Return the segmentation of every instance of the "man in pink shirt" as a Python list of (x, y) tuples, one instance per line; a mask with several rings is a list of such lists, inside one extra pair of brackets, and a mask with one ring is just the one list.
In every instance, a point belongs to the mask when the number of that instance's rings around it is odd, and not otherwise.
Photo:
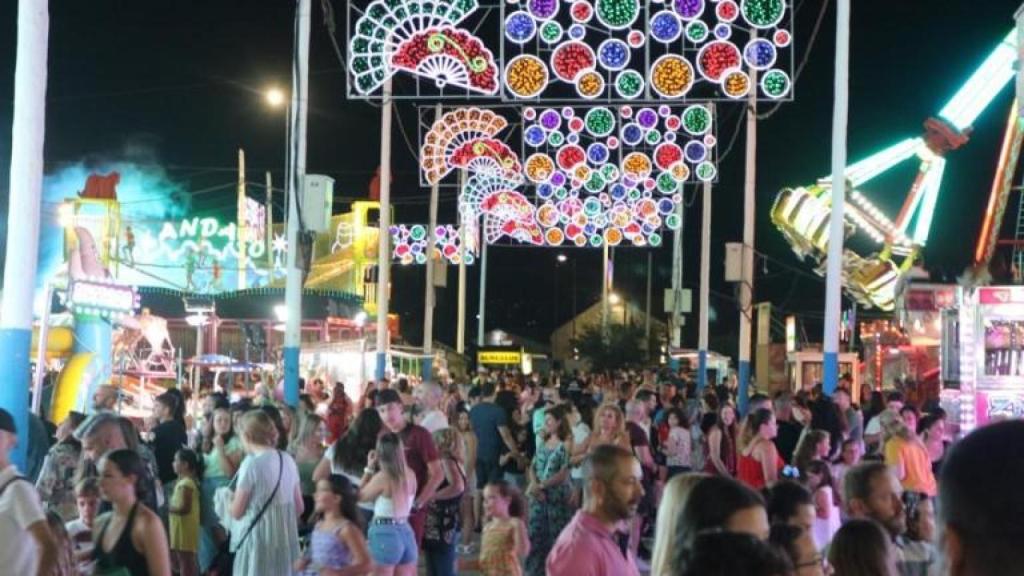
[(583, 465), (584, 506), (562, 531), (547, 559), (546, 568), (548, 576), (639, 576), (636, 559), (629, 550), (627, 536), (621, 531), (635, 515), (643, 494), (641, 465), (629, 451), (616, 445), (600, 445), (588, 456)]

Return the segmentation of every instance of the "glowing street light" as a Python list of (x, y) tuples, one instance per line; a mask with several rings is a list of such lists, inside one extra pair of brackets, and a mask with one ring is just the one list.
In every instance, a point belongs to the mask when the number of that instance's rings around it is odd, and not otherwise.
[(286, 100), (286, 95), (280, 88), (269, 88), (265, 94), (265, 99), (268, 105), (276, 108), (285, 104)]
[(366, 311), (361, 311), (354, 316), (354, 321), (358, 327), (362, 328), (365, 324), (367, 317)]
[(563, 263), (567, 261), (567, 256), (564, 254), (559, 253), (556, 258), (559, 263)]
[(612, 292), (611, 294), (610, 292), (608, 299), (610, 304), (614, 305), (618, 305), (621, 301), (621, 297), (616, 293)]

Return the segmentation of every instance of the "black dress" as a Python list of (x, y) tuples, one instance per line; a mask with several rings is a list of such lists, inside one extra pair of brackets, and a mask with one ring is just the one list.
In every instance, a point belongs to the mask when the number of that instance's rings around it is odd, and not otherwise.
[(136, 502), (133, 506), (120, 536), (112, 549), (108, 552), (103, 550), (103, 542), (106, 530), (111, 520), (109, 518), (102, 528), (94, 547), (94, 555), (97, 573), (111, 572), (118, 569), (123, 569), (133, 576), (148, 576), (148, 564), (143, 554), (136, 550), (131, 540), (131, 533), (137, 509), (140, 503)]

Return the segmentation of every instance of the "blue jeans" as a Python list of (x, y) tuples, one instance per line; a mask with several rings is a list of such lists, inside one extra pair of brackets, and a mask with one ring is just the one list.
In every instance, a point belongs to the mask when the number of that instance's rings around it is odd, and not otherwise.
[(423, 550), (426, 556), (426, 564), (428, 576), (456, 576), (455, 564), (457, 556), (456, 551), (456, 544), (459, 540), (459, 533), (456, 531), (451, 543), (431, 541), (424, 541)]
[(369, 528), (368, 533), (369, 549), (372, 560), (377, 564), (384, 566), (394, 566), (411, 564), (415, 565), (418, 559), (418, 551), (415, 536), (411, 527), (407, 522), (397, 524), (372, 524)]

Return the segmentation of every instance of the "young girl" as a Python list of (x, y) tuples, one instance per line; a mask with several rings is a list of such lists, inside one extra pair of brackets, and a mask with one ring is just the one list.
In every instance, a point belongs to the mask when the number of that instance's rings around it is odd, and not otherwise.
[(346, 477), (332, 473), (328, 478), (317, 481), (314, 496), (315, 512), (320, 518), (311, 534), (310, 544), (303, 558), (296, 562), (295, 569), (303, 576), (354, 576), (368, 574), (373, 570), (366, 541), (363, 535), (361, 523), (361, 514), (356, 506), (357, 498), (355, 487)]
[(815, 542), (820, 549), (824, 550), (840, 527), (841, 523), (833, 478), (829, 465), (823, 460), (818, 459), (808, 462), (806, 469), (806, 486), (812, 494), (816, 513), (812, 529)]
[(691, 460), (692, 446), (688, 420), (684, 412), (679, 408), (673, 407), (668, 410), (666, 418), (668, 426), (668, 433), (664, 448), (668, 473), (668, 479), (680, 473), (691, 471)]
[(178, 477), (168, 510), (170, 529), (170, 544), (171, 554), (181, 576), (198, 576), (197, 553), (198, 549), (200, 510), (200, 494), (198, 486), (202, 475), (202, 463), (196, 452), (187, 448), (182, 448), (174, 455), (173, 468)]
[(522, 495), (516, 488), (506, 481), (497, 481), (488, 484), (484, 490), (484, 511), (489, 520), (483, 528), (480, 555), (478, 560), (463, 561), (460, 566), (462, 571), (478, 571), (484, 576), (522, 576), (521, 562), (529, 554), (530, 544), (524, 519), (526, 504)]
[(466, 482), (466, 497), (462, 499), (461, 508), (463, 530), (459, 550), (462, 554), (468, 554), (472, 548), (472, 541), (477, 522), (476, 510), (480, 507), (480, 497), (476, 482), (476, 473), (475, 469), (478, 444), (469, 416), (469, 407), (461, 401), (456, 408), (456, 427), (463, 442), (464, 446)]

